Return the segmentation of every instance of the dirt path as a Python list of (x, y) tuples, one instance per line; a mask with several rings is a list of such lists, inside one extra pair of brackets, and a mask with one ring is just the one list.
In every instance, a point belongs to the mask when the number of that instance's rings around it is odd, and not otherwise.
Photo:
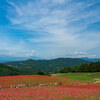
[(94, 80), (96, 81), (93, 83), (100, 83), (100, 79), (96, 78)]

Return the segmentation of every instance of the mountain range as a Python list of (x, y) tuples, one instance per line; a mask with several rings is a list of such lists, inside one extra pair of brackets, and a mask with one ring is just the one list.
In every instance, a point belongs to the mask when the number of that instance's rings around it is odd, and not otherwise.
[(13, 61), (20, 61), (29, 59), (33, 59), (37, 60), (41, 59), (41, 58), (33, 56), (27, 57), (16, 57), (4, 55), (0, 55), (0, 63), (8, 62)]
[(81, 59), (94, 62), (100, 61), (100, 58), (90, 58), (85, 57), (81, 58)]
[(60, 69), (68, 67), (72, 67), (71, 68), (75, 66), (76, 65), (80, 65), (84, 63), (89, 63), (92, 61), (87, 61), (82, 59), (76, 58), (56, 58), (58, 59), (44, 60), (38, 60), (30, 59), (22, 61), (16, 61), (4, 63), (10, 66), (13, 66), (21, 70), (22, 71), (29, 71), (34, 72), (43, 71), (47, 73), (57, 73)]
[[(1, 63), (15, 61), (19, 61), (31, 59), (38, 60), (45, 60), (42, 58), (34, 56), (26, 57), (16, 57), (5, 55), (0, 55), (0, 61)], [(100, 58), (94, 58), (82, 57), (81, 59), (94, 62), (99, 61), (100, 61)]]

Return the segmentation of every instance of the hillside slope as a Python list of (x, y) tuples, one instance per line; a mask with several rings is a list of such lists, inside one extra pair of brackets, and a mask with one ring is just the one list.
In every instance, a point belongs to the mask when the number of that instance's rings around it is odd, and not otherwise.
[(36, 72), (41, 70), (47, 73), (55, 73), (59, 71), (61, 69), (65, 67), (74, 67), (76, 65), (80, 65), (84, 63), (91, 63), (89, 61), (81, 60), (83, 59), (73, 58), (57, 58), (59, 59), (45, 60), (35, 60), (31, 59), (23, 61), (18, 61), (5, 63), (8, 65), (10, 65), (20, 69), (23, 70)]
[(100, 61), (100, 58), (90, 58), (85, 57), (81, 58), (81, 59), (94, 62)]
[(17, 68), (5, 65), (5, 64), (0, 63), (0, 76), (6, 76), (13, 75), (17, 75), (21, 74), (21, 70), (20, 72)]
[(86, 73), (62, 73), (52, 74), (52, 76), (60, 77), (72, 79), (84, 81), (90, 81), (95, 82), (95, 79), (100, 79), (100, 72), (88, 73), (90, 72)]

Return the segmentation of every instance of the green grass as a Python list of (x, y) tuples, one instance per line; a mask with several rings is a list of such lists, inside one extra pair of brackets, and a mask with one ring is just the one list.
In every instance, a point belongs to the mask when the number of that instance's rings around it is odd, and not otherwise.
[(79, 80), (84, 81), (94, 81), (95, 78), (99, 78), (100, 80), (100, 72), (96, 72), (94, 73), (64, 73), (52, 74), (52, 76), (62, 77), (67, 78)]
[(71, 100), (71, 98), (62, 98), (64, 99), (60, 99), (63, 100)]

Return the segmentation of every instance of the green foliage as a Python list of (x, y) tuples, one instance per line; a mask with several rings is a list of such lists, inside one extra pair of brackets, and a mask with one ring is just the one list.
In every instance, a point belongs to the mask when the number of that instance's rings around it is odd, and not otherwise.
[(15, 75), (20, 75), (21, 73), (21, 71), (20, 71), (16, 68), (9, 66), (8, 66), (4, 64), (0, 63), (0, 76), (4, 76)]
[(100, 72), (100, 61), (96, 62), (93, 62), (89, 64), (83, 64), (80, 66), (76, 66), (73, 68), (64, 68), (59, 71), (61, 73), (74, 72)]
[(36, 60), (30, 59), (25, 61), (21, 61), (9, 62), (5, 64), (13, 66), (23, 71), (30, 71), (35, 73), (41, 70), (42, 71), (46, 73), (52, 74), (50, 73), (56, 73), (61, 69), (65, 67), (74, 67), (76, 65), (80, 65), (84, 63), (91, 63), (89, 62), (81, 59), (75, 58), (57, 58), (59, 59), (47, 60)]
[(46, 75), (50, 76), (50, 75), (41, 71), (39, 71), (36, 73), (35, 73), (31, 71), (28, 71), (24, 70), (26, 71), (21, 71), (18, 69), (14, 67), (13, 67), (0, 63), (0, 76), (7, 76), (20, 75), (34, 75), (38, 74), (39, 75)]
[(40, 75), (44, 75), (46, 74), (42, 71), (38, 71), (37, 74)]
[(74, 71), (73, 70), (73, 68), (63, 68), (63, 69), (58, 72), (61, 73), (66, 73)]

